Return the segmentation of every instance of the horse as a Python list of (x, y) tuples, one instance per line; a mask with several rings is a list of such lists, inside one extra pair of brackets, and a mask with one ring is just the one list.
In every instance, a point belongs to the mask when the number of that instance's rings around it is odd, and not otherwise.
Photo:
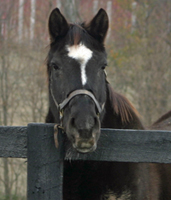
[(49, 88), (49, 108), (45, 123), (54, 123), (62, 126), (71, 146), (70, 151), (70, 159), (64, 161), (63, 188), (63, 199), (66, 200), (130, 200), (153, 200), (162, 199), (160, 187), (160, 179), (157, 166), (147, 163), (106, 162), (88, 161), (76, 161), (72, 160), (72, 152), (75, 151), (79, 154), (83, 154), (90, 153), (96, 150), (100, 133), (100, 128), (127, 129), (144, 129), (137, 111), (127, 98), (113, 90), (110, 84), (107, 80), (105, 69), (107, 65), (107, 55), (104, 43), (106, 37), (109, 24), (108, 15), (104, 9), (100, 9), (89, 23), (82, 23), (74, 24), (67, 21), (58, 8), (55, 8), (50, 14), (48, 23), (50, 40), (50, 49), (47, 58), (48, 88)]
[(150, 129), (159, 130), (171, 130), (171, 110), (169, 111), (168, 112), (164, 114), (150, 126)]

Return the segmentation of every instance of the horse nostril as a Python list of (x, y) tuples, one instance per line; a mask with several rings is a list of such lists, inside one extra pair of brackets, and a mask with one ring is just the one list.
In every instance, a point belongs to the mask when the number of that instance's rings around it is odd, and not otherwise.
[(71, 137), (72, 142), (75, 142), (75, 138), (74, 135), (69, 136)]
[(95, 117), (94, 118), (94, 124), (96, 124), (98, 119), (96, 118), (99, 116)]
[(70, 122), (72, 127), (75, 127), (75, 118), (71, 118), (71, 121)]

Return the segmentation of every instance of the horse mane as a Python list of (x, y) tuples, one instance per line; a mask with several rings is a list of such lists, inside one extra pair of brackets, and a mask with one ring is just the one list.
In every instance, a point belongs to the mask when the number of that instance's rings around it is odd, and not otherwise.
[(135, 117), (139, 119), (140, 116), (138, 112), (128, 99), (122, 95), (114, 91), (109, 83), (107, 83), (107, 85), (109, 93), (109, 99), (114, 112), (119, 116), (120, 116), (122, 124), (127, 124), (134, 120)]

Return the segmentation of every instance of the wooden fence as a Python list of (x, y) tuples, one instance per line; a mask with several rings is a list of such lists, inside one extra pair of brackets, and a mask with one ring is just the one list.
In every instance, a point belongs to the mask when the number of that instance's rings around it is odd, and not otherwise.
[[(65, 134), (59, 131), (58, 138), (60, 144), (58, 149), (55, 148), (53, 137), (53, 124), (39, 124), (33, 123), (23, 127), (0, 127), (0, 157), (27, 158), (28, 165), (27, 178), (27, 191), (28, 189), (27, 198), (29, 200), (62, 200), (63, 169), (63, 162), (66, 157), (65, 153), (67, 150), (63, 142), (66, 138)], [(135, 162), (146, 162), (167, 163), (171, 163), (171, 131), (156, 131), (134, 130), (125, 130), (103, 129), (101, 131), (101, 136), (98, 143), (98, 147), (95, 152), (88, 154), (80, 154), (76, 156), (72, 159), (106, 161)]]

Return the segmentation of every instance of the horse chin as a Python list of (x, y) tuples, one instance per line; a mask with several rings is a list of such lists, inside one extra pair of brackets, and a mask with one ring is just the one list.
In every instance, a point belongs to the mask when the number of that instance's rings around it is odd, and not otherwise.
[(97, 147), (97, 146), (95, 143), (92, 147), (88, 148), (82, 148), (76, 147), (73, 143), (73, 148), (76, 149), (77, 152), (85, 154), (85, 153), (89, 153), (95, 151)]

